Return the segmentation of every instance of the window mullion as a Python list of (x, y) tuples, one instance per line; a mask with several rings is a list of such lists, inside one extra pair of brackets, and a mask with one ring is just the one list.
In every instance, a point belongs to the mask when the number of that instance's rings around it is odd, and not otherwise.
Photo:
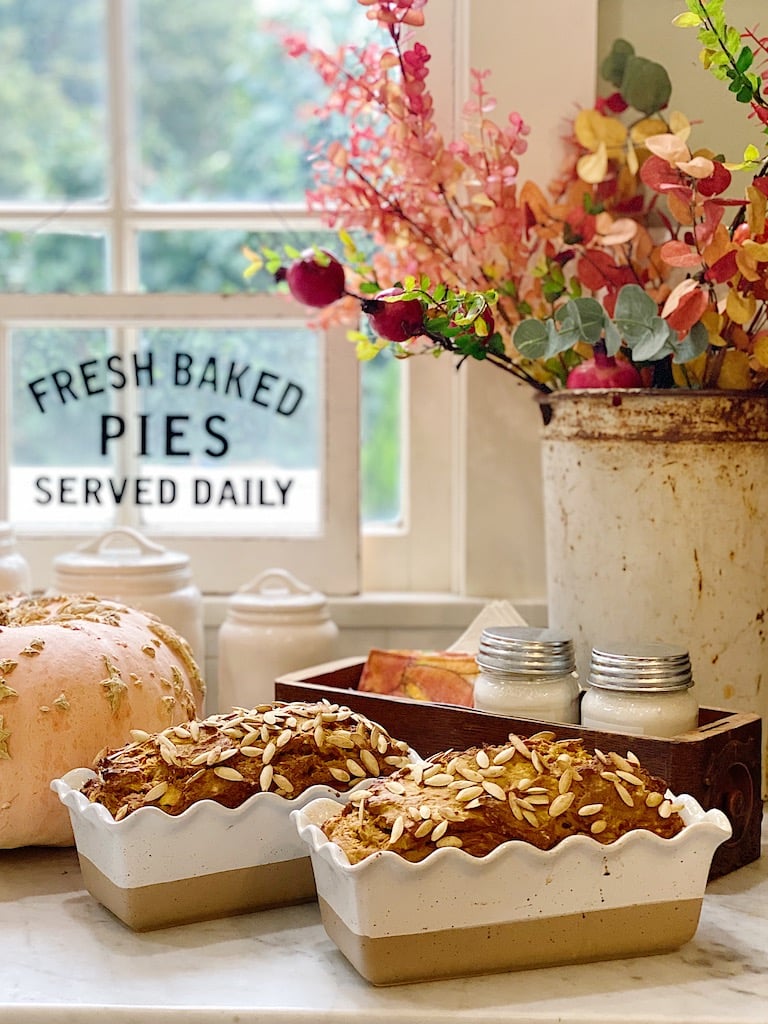
[(108, 65), (110, 184), (108, 199), (111, 227), (109, 238), (110, 265), (109, 270), (110, 290), (124, 293), (138, 291), (138, 248), (136, 234), (129, 215), (135, 200), (134, 189), (134, 176), (136, 145), (134, 108), (131, 86), (133, 46), (133, 33), (128, 0), (113, 0), (108, 5), (107, 25)]

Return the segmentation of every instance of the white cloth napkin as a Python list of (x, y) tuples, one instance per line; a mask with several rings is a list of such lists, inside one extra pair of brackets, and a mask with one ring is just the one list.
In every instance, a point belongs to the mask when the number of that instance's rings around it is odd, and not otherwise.
[(479, 647), (479, 643), (482, 632), (486, 627), (501, 626), (526, 626), (527, 622), (509, 601), (495, 600), (485, 606), (465, 631), (447, 650), (465, 653), (476, 653)]

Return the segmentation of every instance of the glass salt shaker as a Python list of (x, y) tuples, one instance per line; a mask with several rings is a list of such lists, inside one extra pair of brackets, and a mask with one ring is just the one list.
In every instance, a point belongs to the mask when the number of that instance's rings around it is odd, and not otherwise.
[(490, 627), (483, 630), (476, 659), (480, 672), (475, 680), (475, 709), (510, 717), (532, 718), (549, 722), (579, 723), (579, 691), (572, 638), (555, 629), (513, 626), (509, 627)]
[(698, 728), (698, 703), (692, 691), (694, 685), (689, 653), (684, 647), (659, 642), (601, 644), (592, 649), (590, 670), (581, 706), (581, 724), (585, 727), (602, 731), (617, 731), (636, 735), (673, 736)]

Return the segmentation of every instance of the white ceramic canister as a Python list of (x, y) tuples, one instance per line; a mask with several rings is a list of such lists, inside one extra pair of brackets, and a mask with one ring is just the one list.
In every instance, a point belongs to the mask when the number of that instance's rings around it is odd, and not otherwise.
[(0, 522), (0, 592), (7, 593), (14, 593), (29, 592), (31, 588), (31, 577), (29, 565), (24, 557), (17, 549), (15, 532), (11, 524), (4, 522)]
[(476, 709), (505, 716), (530, 718), (548, 722), (577, 723), (579, 719), (579, 689), (575, 666), (573, 640), (560, 630), (513, 626), (509, 627), (490, 627), (483, 630), (476, 659), (480, 672), (474, 685), (474, 705)]
[(200, 670), (204, 672), (204, 625), (201, 593), (193, 581), (189, 555), (169, 550), (151, 541), (130, 527), (116, 527), (70, 552), (57, 556), (54, 560), (55, 589), (63, 593), (92, 593), (154, 614), (163, 622), (177, 631), (190, 645)]
[(249, 707), (274, 700), (274, 681), (282, 674), (333, 660), (337, 655), (338, 628), (331, 618), (326, 597), (281, 569), (268, 569), (237, 590), (228, 601), (226, 617), (219, 630), (218, 643), (218, 711), (225, 712), (234, 706)]
[(698, 728), (698, 704), (692, 690), (694, 684), (689, 653), (685, 648), (670, 644), (656, 643), (618, 642), (593, 647), (586, 691), (581, 703), (581, 723), (584, 727), (602, 731), (616, 731), (629, 734), (671, 737)]

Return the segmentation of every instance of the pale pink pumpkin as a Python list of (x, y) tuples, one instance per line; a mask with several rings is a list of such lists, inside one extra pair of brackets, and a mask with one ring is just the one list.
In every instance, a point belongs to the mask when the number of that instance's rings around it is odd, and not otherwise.
[(0, 600), (0, 848), (40, 845), (73, 845), (68, 813), (50, 789), (50, 782), (75, 767), (89, 766), (104, 747), (119, 747), (130, 741), (132, 728), (152, 732), (201, 716), (205, 686), (188, 644), (174, 630), (149, 613), (87, 595), (39, 597), (4, 595)]

